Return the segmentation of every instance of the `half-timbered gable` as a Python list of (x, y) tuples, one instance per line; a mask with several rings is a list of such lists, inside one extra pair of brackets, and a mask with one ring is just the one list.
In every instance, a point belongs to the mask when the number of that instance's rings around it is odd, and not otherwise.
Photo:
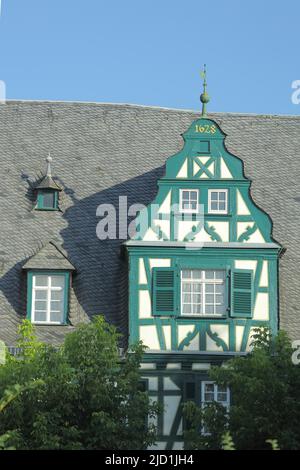
[[(206, 387), (212, 394), (216, 385), (209, 382), (207, 371), (213, 363), (222, 364), (225, 360), (238, 354), (245, 354), (251, 347), (251, 337), (254, 329), (263, 326), (268, 327), (275, 334), (278, 328), (278, 263), (281, 247), (272, 237), (272, 222), (268, 214), (257, 206), (251, 195), (251, 182), (245, 174), (242, 160), (227, 150), (225, 142), (226, 135), (215, 121), (202, 114), (201, 118), (194, 120), (183, 136), (184, 144), (182, 150), (167, 159), (165, 175), (158, 181), (158, 192), (153, 202), (140, 212), (136, 220), (136, 232), (126, 244), (129, 256), (129, 339), (131, 343), (141, 340), (148, 347), (143, 365), (150, 392), (165, 405), (165, 413), (160, 424), (161, 447), (181, 446), (182, 432), (181, 403), (187, 398), (188, 389), (195, 400), (203, 403)], [(224, 401), (229, 404), (229, 391), (222, 390)]]

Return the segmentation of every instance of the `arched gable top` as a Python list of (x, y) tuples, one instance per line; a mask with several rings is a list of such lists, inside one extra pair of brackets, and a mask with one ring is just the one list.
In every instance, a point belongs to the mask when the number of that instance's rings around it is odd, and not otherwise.
[(201, 118), (194, 121), (186, 132), (183, 133), (184, 145), (180, 152), (167, 159), (166, 166), (166, 170), (165, 179), (186, 179), (190, 180), (209, 179), (225, 179), (248, 180), (244, 175), (242, 161), (237, 157), (228, 152), (224, 143), (226, 135), (215, 121), (207, 118)]

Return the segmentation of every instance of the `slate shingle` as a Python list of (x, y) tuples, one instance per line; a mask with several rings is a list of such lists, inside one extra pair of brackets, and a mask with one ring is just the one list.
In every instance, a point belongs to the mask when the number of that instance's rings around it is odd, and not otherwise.
[[(149, 204), (157, 191), (157, 180), (163, 173), (166, 159), (181, 149), (183, 144), (181, 135), (200, 114), (195, 112), (126, 105), (56, 102), (27, 102), (10, 101), (0, 106), (0, 159), (1, 177), (0, 200), (1, 227), (0, 266), (1, 273), (0, 316), (0, 337), (9, 345), (15, 344), (16, 326), (25, 315), (26, 303), (26, 277), (22, 269), (24, 263), (52, 240), (65, 249), (68, 258), (76, 268), (71, 292), (70, 311), (72, 325), (88, 320), (92, 315), (102, 313), (122, 330), (126, 339), (127, 329), (127, 263), (120, 255), (121, 240), (99, 240), (96, 235), (97, 222), (96, 209), (101, 202), (117, 205), (119, 196), (127, 196), (128, 204), (137, 203)], [(277, 116), (226, 114), (210, 114), (227, 134), (226, 143), (228, 149), (244, 161), (246, 176), (253, 180), (251, 191), (255, 202), (271, 216), (274, 224), (273, 236), (288, 250), (280, 261), (280, 325), (287, 330), (293, 338), (300, 338), (299, 252), (300, 166), (300, 118), (295, 116)], [(52, 172), (55, 180), (63, 190), (59, 204), (62, 212), (33, 211), (33, 188), (43, 172), (45, 158), (50, 150), (53, 157)], [(38, 334), (43, 339), (57, 344), (72, 327), (38, 326)]]

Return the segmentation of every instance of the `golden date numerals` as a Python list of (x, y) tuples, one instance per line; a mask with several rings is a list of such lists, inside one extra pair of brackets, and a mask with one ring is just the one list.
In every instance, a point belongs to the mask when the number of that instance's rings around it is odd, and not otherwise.
[(196, 133), (200, 133), (215, 134), (216, 132), (216, 126), (214, 125), (207, 125), (199, 126), (201, 125), (196, 125), (195, 127), (195, 131)]

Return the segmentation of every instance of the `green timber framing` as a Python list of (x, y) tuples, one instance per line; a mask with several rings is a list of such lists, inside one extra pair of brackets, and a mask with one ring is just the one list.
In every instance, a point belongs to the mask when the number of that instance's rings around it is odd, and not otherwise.
[[(279, 248), (263, 249), (252, 249), (242, 250), (225, 248), (204, 248), (198, 251), (183, 248), (159, 247), (146, 248), (128, 245), (130, 278), (129, 285), (129, 320), (130, 342), (139, 341), (139, 325), (155, 325), (160, 345), (162, 351), (167, 349), (162, 326), (171, 325), (171, 351), (182, 350), (193, 338), (192, 334), (179, 344), (178, 342), (177, 325), (194, 323), (195, 333), (199, 332), (201, 337), (199, 350), (206, 351), (205, 331), (209, 332), (210, 325), (219, 324), (229, 325), (229, 343), (227, 347), (220, 338), (221, 346), (224, 351), (236, 351), (235, 344), (235, 325), (245, 326), (242, 343), (240, 351), (245, 351), (248, 342), (248, 338), (251, 327), (262, 326), (269, 326), (274, 335), (278, 329), (278, 318), (277, 313), (278, 301), (277, 284)], [(139, 305), (138, 290), (146, 290), (152, 294), (153, 290), (149, 259), (171, 259), (171, 266), (179, 270), (184, 269), (225, 269), (228, 273), (232, 268), (233, 260), (242, 259), (258, 261), (253, 284), (253, 304), (255, 304), (258, 293), (269, 293), (270, 303), (270, 319), (265, 321), (248, 318), (232, 318), (227, 310), (226, 316), (205, 318), (201, 317), (181, 316), (180, 307), (180, 286), (177, 290), (177, 303), (179, 307), (179, 314), (169, 317), (154, 317), (143, 319), (138, 317)], [(269, 260), (268, 268), (269, 287), (259, 287), (259, 281), (262, 269), (263, 260)], [(147, 280), (147, 284), (138, 284), (138, 261), (142, 258), (144, 262)], [(227, 296), (230, 308), (230, 283), (226, 282)]]
[[(158, 434), (158, 442), (152, 449), (176, 450), (184, 448), (184, 439), (182, 431), (185, 427), (185, 423), (182, 414), (182, 407), (185, 401), (193, 401), (201, 407), (201, 387), (203, 382), (211, 381), (207, 372), (211, 366), (220, 366), (237, 354), (231, 353), (221, 353), (206, 355), (191, 353), (173, 352), (173, 354), (151, 353), (146, 353), (142, 366), (141, 375), (147, 391), (151, 400), (156, 401), (163, 405), (169, 400), (177, 399), (178, 405), (174, 414), (173, 419), (166, 430), (165, 416), (161, 412), (155, 421)], [(165, 385), (166, 381), (172, 381), (175, 386), (171, 389), (166, 389)], [(247, 354), (241, 353), (238, 356)]]
[[(158, 181), (158, 193), (152, 204), (141, 211), (136, 220), (136, 233), (126, 244), (129, 268), (129, 345), (141, 340), (148, 346), (141, 367), (142, 379), (147, 380), (149, 395), (163, 404), (164, 412), (158, 418), (158, 449), (178, 449), (183, 447), (183, 436), (182, 403), (188, 398), (200, 403), (201, 382), (209, 380), (208, 371), (211, 365), (221, 365), (234, 355), (245, 355), (249, 349), (254, 327), (267, 326), (275, 335), (279, 328), (278, 305), (278, 261), (282, 247), (272, 238), (272, 222), (269, 216), (253, 202), (250, 192), (251, 181), (244, 176), (243, 162), (227, 150), (224, 142), (225, 135), (214, 121), (203, 117), (193, 122), (187, 132), (183, 134), (184, 145), (181, 151), (167, 160), (165, 176)], [(223, 315), (183, 314), (181, 310), (181, 274), (182, 270), (219, 271), (225, 272), (224, 290)], [(208, 197), (213, 190), (227, 191), (227, 205), (225, 213), (210, 213)], [(180, 196), (184, 190), (189, 191), (197, 190), (197, 213), (185, 214)], [(193, 384), (194, 395), (186, 392), (187, 384)]]

